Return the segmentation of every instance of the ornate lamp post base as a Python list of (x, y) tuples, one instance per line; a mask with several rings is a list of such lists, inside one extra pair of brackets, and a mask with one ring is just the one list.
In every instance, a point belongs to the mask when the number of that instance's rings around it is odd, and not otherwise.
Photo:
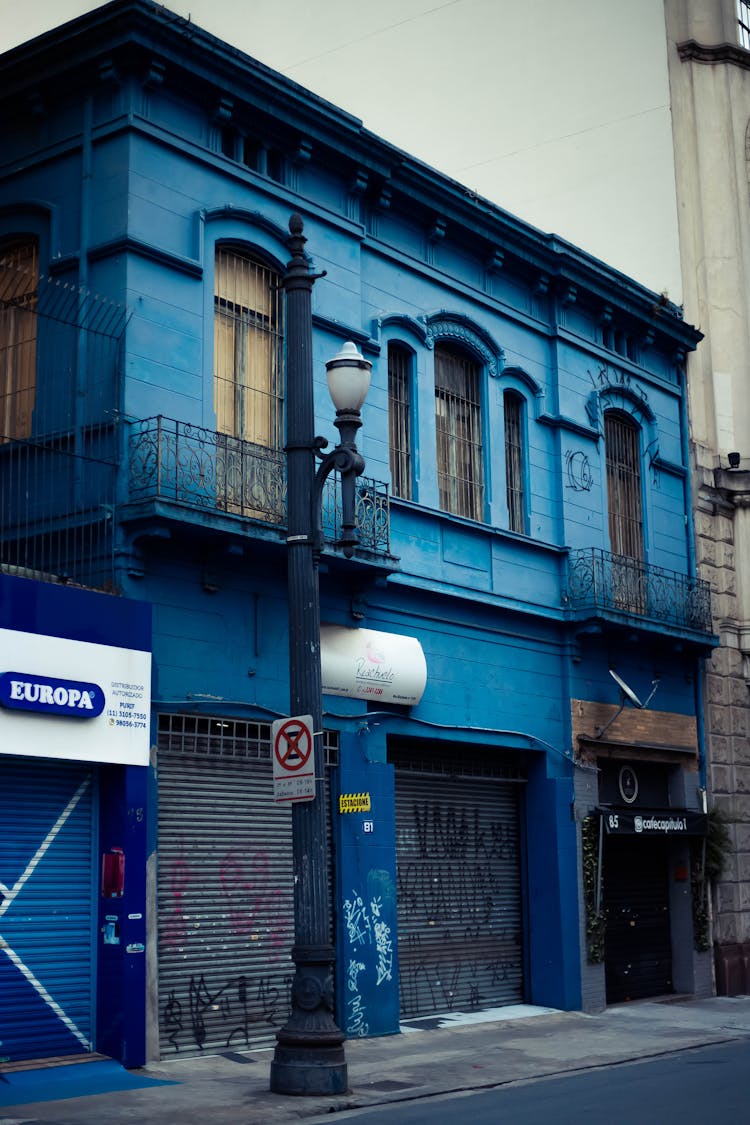
[(292, 988), (292, 1012), (286, 1025), (279, 1031), (270, 1073), (271, 1092), (300, 1095), (341, 1094), (347, 1091), (348, 1076), (343, 1045), (345, 1037), (333, 1018), (333, 980), (332, 975), (333, 951), (330, 946), (293, 948), (292, 957), (296, 965), (296, 972)]
[(317, 1034), (314, 1043), (301, 1041), (297, 1046), (277, 1044), (270, 1072), (270, 1092), (288, 1095), (314, 1095), (345, 1094), (348, 1089), (347, 1065), (342, 1043), (325, 1047), (321, 1046), (321, 1036)]

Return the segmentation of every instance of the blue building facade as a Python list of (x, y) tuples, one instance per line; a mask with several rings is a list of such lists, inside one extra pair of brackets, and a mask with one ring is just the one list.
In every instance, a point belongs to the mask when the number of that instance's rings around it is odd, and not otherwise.
[[(334, 435), (324, 363), (351, 340), (373, 364), (360, 441), (367, 467), (357, 486), (361, 544), (350, 561), (337, 548), (336, 489), (324, 493), (321, 595), (325, 734), (317, 784), (329, 814), (337, 1018), (348, 1036), (397, 1033), (400, 1022), (523, 1002), (570, 1009), (670, 991), (704, 993), (710, 989), (699, 862), (705, 788), (698, 678), (711, 645), (709, 591), (695, 576), (690, 521), (684, 359), (700, 338), (671, 304), (565, 242), (540, 232), (374, 136), (353, 118), (148, 0), (118, 0), (2, 57), (0, 192), (0, 555), (4, 574), (35, 587), (62, 581), (153, 607), (150, 750), (137, 806), (151, 845), (140, 850), (145, 906), (142, 988), (130, 991), (119, 1042), (105, 1036), (107, 932), (92, 917), (92, 1045), (135, 1065), (144, 1058), (267, 1044), (287, 1014), (293, 937), (290, 810), (274, 800), (271, 722), (289, 713), (284, 428), (285, 313), (283, 285), (290, 214), (301, 214), (313, 269), (313, 357), (318, 433)], [(0, 747), (0, 772), (16, 778), (27, 753), (20, 743)], [(53, 1053), (41, 1032), (25, 1055)], [(120, 793), (112, 817), (132, 807)]]

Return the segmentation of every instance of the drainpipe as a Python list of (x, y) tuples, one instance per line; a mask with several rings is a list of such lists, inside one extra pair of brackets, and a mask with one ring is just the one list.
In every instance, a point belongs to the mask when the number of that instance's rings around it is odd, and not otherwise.
[(680, 411), (681, 416), (680, 421), (681, 445), (682, 458), (686, 471), (684, 482), (685, 524), (686, 530), (686, 546), (688, 570), (688, 575), (694, 578), (697, 574), (697, 569), (693, 517), (690, 435), (690, 427), (688, 403), (688, 390), (687, 371), (685, 363), (678, 363), (678, 368), (681, 372), (683, 393), (681, 398)]
[[(76, 365), (76, 388), (74, 413), (74, 452), (78, 457), (82, 452), (83, 407), (86, 400), (88, 355), (88, 345), (86, 321), (87, 316), (85, 291), (89, 283), (88, 256), (90, 237), (90, 207), (91, 201), (93, 100), (90, 94), (84, 100), (83, 115), (81, 161), (79, 276), (80, 289), (77, 309), (78, 323)], [(80, 496), (80, 475), (76, 480), (75, 496)]]

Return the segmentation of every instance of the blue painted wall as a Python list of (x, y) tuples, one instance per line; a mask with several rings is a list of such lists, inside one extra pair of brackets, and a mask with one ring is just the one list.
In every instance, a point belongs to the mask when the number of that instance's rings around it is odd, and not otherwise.
[[(100, 77), (75, 67), (84, 40), (92, 59), (112, 59), (114, 27), (92, 21), (65, 64), (77, 78), (66, 85), (42, 50), (34, 67), (35, 82), (55, 81), (56, 96), (45, 104), (45, 140), (14, 112), (0, 113), (5, 165), (0, 170), (0, 236), (31, 230), (39, 234), (42, 270), (126, 304), (130, 314), (110, 410), (123, 424), (114, 557), (118, 592), (153, 604), (154, 710), (205, 710), (209, 699), (226, 714), (272, 718), (288, 711), (285, 557), (279, 530), (192, 505), (145, 513), (131, 508), (127, 425), (159, 415), (213, 431), (213, 262), (217, 243), (235, 242), (284, 269), (288, 215), (300, 210), (315, 271), (313, 356), (318, 433), (334, 438), (324, 364), (348, 337), (356, 340), (374, 365), (361, 438), (369, 476), (389, 483), (387, 352), (389, 342), (404, 342), (413, 352), (413, 500), (391, 502), (391, 574), (369, 572), (355, 561), (346, 573), (322, 571), (323, 620), (417, 636), (427, 656), (428, 678), (424, 699), (407, 713), (382, 715), (378, 732), (358, 733), (364, 702), (326, 699), (326, 723), (342, 732), (338, 790), (377, 794), (376, 832), (365, 835), (360, 814), (335, 818), (340, 1018), (356, 1034), (346, 986), (348, 965), (357, 960), (361, 1023), (374, 1035), (394, 1030), (397, 1017), (397, 949), (390, 978), (377, 981), (376, 945), (361, 943), (347, 927), (345, 902), (382, 903), (384, 924), (395, 927), (389, 880), (394, 876), (392, 772), (385, 759), (386, 734), (485, 746), (489, 755), (525, 751), (528, 765), (524, 827), (529, 999), (566, 1008), (580, 1004), (570, 698), (617, 702), (606, 661), (650, 679), (652, 662), (621, 633), (571, 662), (569, 646), (574, 628), (565, 600), (569, 549), (609, 549), (603, 433), (603, 410), (624, 409), (641, 427), (647, 562), (686, 574), (689, 568), (682, 359), (698, 335), (635, 283), (563, 242), (535, 231), (367, 133), (360, 123), (196, 30), (163, 27), (168, 13), (120, 1), (125, 40), (131, 19), (148, 51), (131, 44)], [(460, 342), (481, 361), (486, 518), (478, 523), (437, 512), (433, 350), (441, 338)], [(508, 531), (502, 395), (509, 388), (524, 397), (528, 535)], [(130, 778), (119, 779), (107, 808), (106, 841), (126, 839), (141, 872), (156, 840), (155, 808)], [(275, 179), (227, 155), (226, 130), (239, 140), (252, 123), (285, 149), (284, 173)], [(693, 710), (692, 656), (674, 653), (663, 698), (678, 713)], [(109, 1018), (103, 1000), (100, 1017), (110, 1042), (122, 1036), (128, 1058), (139, 1058), (138, 1032)], [(0, 60), (0, 75), (24, 85), (30, 72), (23, 48)], [(122, 961), (117, 986), (124, 997), (143, 985), (137, 969)], [(612, 322), (630, 337), (630, 351), (616, 348), (607, 333)], [(132, 822), (131, 810), (146, 807), (146, 822)]]

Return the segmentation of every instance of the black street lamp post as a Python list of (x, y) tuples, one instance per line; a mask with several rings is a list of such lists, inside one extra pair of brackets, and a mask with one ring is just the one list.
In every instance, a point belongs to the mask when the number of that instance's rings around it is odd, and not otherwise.
[(322, 735), (322, 689), (320, 652), (319, 557), (322, 546), (322, 491), (326, 478), (336, 469), (341, 478), (343, 526), (341, 542), (345, 556), (351, 557), (356, 544), (356, 479), (365, 466), (354, 440), (361, 423), (360, 410), (369, 386), (371, 364), (349, 342), (327, 366), (329, 390), (337, 408), (336, 425), (341, 436), (340, 444), (323, 456), (326, 441), (314, 435), (311, 291), (316, 279), (304, 254), (303, 220), (295, 213), (289, 221), (291, 258), (283, 281), (287, 297), (287, 410), (288, 596), (290, 663), (290, 714), (312, 716), (316, 793), (315, 799), (294, 802), (292, 811), (295, 937), (292, 958), (295, 964), (290, 1018), (277, 1035), (277, 1045), (271, 1066), (270, 1089), (276, 1093), (303, 1095), (343, 1093), (347, 1088), (347, 1067), (343, 1045), (344, 1035), (336, 1023), (333, 1010), (334, 947), (332, 943)]

